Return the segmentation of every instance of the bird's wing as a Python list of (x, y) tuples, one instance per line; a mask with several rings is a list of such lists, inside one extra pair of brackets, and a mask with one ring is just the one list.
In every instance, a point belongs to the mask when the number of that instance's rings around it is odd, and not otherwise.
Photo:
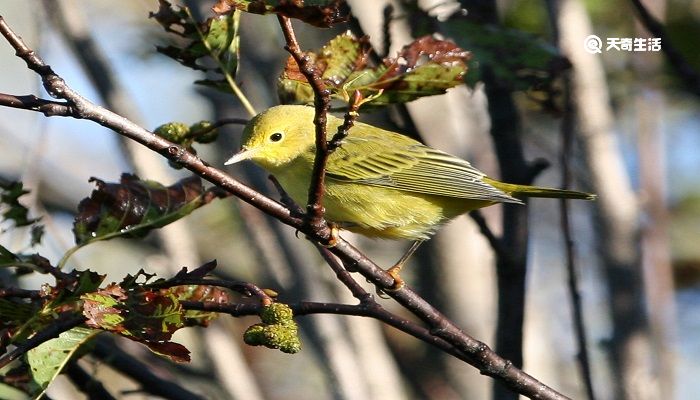
[[(484, 174), (472, 166), (466, 161), (438, 150), (430, 148), (402, 135), (387, 131), (374, 132), (375, 128), (371, 131), (362, 126), (356, 126), (342, 144), (330, 157), (327, 169), (327, 177), (342, 182), (352, 182), (375, 186), (387, 187), (410, 192), (468, 199), (504, 202), (521, 202), (496, 188), (482, 181)], [(361, 135), (353, 134), (357, 133), (356, 128), (364, 129)], [(392, 135), (391, 140), (387, 140), (386, 135)]]

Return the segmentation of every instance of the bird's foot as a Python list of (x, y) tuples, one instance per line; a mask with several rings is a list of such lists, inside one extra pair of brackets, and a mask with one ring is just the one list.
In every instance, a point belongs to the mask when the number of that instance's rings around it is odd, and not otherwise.
[(406, 282), (401, 278), (399, 274), (404, 264), (397, 264), (390, 268), (385, 271), (394, 279), (393, 285), (389, 288), (384, 290), (391, 291), (395, 291), (400, 289), (404, 287)]
[(340, 237), (339, 236), (339, 229), (338, 225), (332, 222), (328, 223), (330, 230), (330, 237), (327, 244), (321, 244), (323, 247), (327, 248), (331, 248), (335, 247), (338, 243)]

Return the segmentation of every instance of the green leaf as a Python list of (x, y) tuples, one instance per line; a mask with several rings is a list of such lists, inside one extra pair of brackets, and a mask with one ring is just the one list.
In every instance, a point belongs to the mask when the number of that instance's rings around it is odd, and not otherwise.
[(0, 182), (0, 214), (3, 220), (8, 220), (12, 221), (16, 227), (32, 226), (32, 233), (30, 245), (33, 246), (39, 243), (43, 234), (43, 226), (38, 224), (39, 218), (28, 218), (29, 210), (19, 202), (19, 198), (30, 192), (24, 189), (22, 182), (15, 181), (7, 183)]
[(205, 194), (200, 178), (194, 176), (183, 179), (170, 186), (166, 187), (157, 182), (142, 180), (132, 174), (123, 174), (120, 183), (106, 183), (96, 178), (90, 178), (98, 185), (89, 198), (82, 200), (78, 207), (79, 213), (75, 218), (73, 230), (77, 245), (83, 245), (93, 241), (110, 239), (116, 237), (138, 238), (144, 236), (152, 230), (162, 227), (187, 215), (210, 200)]
[(0, 205), (2, 212), (2, 216), (4, 220), (12, 220), (17, 227), (32, 225), (38, 219), (32, 219), (28, 218), (28, 209), (24, 206), (20, 204), (19, 199), (22, 196), (29, 193), (29, 191), (23, 188), (23, 183), (15, 181), (4, 184), (0, 181)]
[(93, 293), (84, 294), (81, 298), (83, 302), (83, 315), (87, 318), (86, 323), (90, 327), (109, 331), (146, 345), (155, 352), (177, 362), (189, 361), (189, 352), (183, 346), (169, 341), (175, 331), (185, 326), (185, 312), (182, 308), (175, 293), (168, 289), (158, 290), (148, 290), (138, 286), (128, 291), (116, 284), (112, 284)]
[(223, 14), (227, 13), (234, 9), (255, 14), (276, 14), (292, 18), (298, 19), (313, 26), (325, 28), (332, 26), (338, 23), (347, 21), (348, 15), (346, 9), (342, 9), (343, 2), (339, 0), (298, 0), (294, 1), (284, 0), (219, 0), (217, 4), (212, 8), (216, 13)]
[[(347, 101), (350, 93), (359, 90), (364, 98), (373, 98), (366, 104), (371, 107), (380, 107), (395, 103), (405, 103), (421, 97), (445, 93), (447, 89), (460, 84), (467, 71), (468, 52), (461, 49), (452, 42), (424, 36), (404, 47), (396, 57), (384, 59), (381, 65), (374, 67), (368, 65), (369, 44), (366, 38), (358, 39), (348, 32), (334, 38), (317, 53), (307, 53), (332, 93), (333, 98)], [(278, 94), (282, 103), (313, 104), (313, 90), (294, 60), (290, 56), (278, 82)]]
[(76, 327), (62, 333), (57, 337), (41, 344), (27, 353), (27, 361), (29, 364), (33, 381), (37, 384), (40, 389), (38, 393), (32, 394), (35, 396), (42, 394), (48, 386), (56, 377), (79, 348), (101, 331), (82, 327)]
[[(167, 1), (159, 0), (160, 6), (158, 12), (150, 14), (165, 30), (185, 40), (185, 46), (172, 45), (165, 47), (157, 47), (158, 51), (188, 67), (198, 70), (207, 71), (212, 71), (231, 78), (235, 77), (238, 68), (239, 54), (239, 30), (240, 12), (235, 12), (211, 18), (200, 24), (194, 21), (186, 8), (174, 7)], [(226, 79), (214, 81), (226, 85)]]

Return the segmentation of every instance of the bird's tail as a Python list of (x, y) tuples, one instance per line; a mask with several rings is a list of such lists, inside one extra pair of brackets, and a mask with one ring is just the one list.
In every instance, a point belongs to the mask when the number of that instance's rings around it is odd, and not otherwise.
[(557, 198), (579, 199), (586, 200), (595, 200), (597, 195), (578, 191), (558, 189), (540, 187), (534, 186), (513, 184), (505, 183), (484, 177), (484, 181), (502, 191), (516, 198), (523, 197)]

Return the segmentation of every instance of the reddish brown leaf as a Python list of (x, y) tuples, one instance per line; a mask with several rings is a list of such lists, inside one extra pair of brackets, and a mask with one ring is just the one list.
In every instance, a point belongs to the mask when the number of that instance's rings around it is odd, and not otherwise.
[(77, 244), (83, 244), (95, 240), (102, 240), (114, 237), (144, 237), (150, 230), (164, 226), (188, 214), (205, 203), (205, 192), (199, 177), (194, 176), (183, 179), (170, 186), (166, 187), (156, 182), (142, 180), (131, 174), (123, 174), (119, 183), (107, 183), (96, 178), (90, 178), (97, 186), (89, 198), (84, 199), (78, 206), (79, 214), (76, 216), (73, 229)]

